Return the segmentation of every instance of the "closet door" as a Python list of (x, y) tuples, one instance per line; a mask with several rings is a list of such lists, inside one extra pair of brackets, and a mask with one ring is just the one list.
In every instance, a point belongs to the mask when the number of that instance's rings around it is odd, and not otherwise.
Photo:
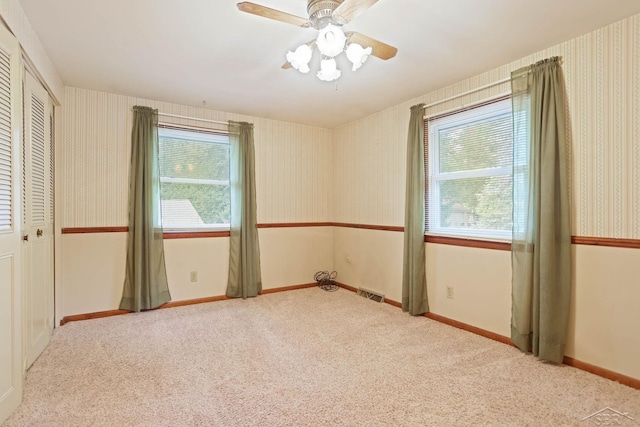
[(0, 23), (0, 425), (4, 422), (20, 403), (22, 398), (23, 375), (22, 360), (22, 333), (21, 252), (20, 194), (21, 174), (21, 150), (22, 98), (20, 76), (20, 54), (18, 42)]
[(48, 344), (53, 328), (54, 305), (53, 296), (54, 285), (53, 278), (53, 229), (52, 190), (53, 178), (51, 145), (51, 105), (48, 92), (30, 73), (26, 72), (24, 83), (24, 197), (23, 234), (28, 235), (28, 240), (24, 242), (22, 255), (25, 310), (26, 368), (30, 367)]

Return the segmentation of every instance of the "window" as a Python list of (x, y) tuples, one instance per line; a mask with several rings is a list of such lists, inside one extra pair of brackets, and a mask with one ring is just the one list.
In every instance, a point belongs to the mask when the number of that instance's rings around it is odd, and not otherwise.
[(229, 160), (229, 135), (212, 132), (159, 127), (159, 163), (163, 225), (164, 229), (228, 229), (230, 221)]
[(426, 123), (427, 182), (427, 233), (433, 234), (495, 239), (511, 239), (512, 217), (512, 153), (513, 147), (511, 101), (508, 97), (494, 102), (429, 119)]

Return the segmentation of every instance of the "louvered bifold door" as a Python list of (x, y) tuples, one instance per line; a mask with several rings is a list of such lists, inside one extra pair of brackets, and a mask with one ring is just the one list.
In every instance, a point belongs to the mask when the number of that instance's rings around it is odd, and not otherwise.
[(22, 397), (23, 377), (23, 352), (22, 337), (23, 333), (21, 273), (21, 226), (20, 204), (21, 186), (21, 145), (22, 99), (20, 76), (20, 53), (17, 41), (0, 23), (0, 425), (4, 422), (20, 403)]
[(11, 133), (11, 101), (10, 78), (10, 56), (4, 52), (0, 52), (0, 232), (6, 232), (11, 231), (14, 225), (13, 220), (13, 178), (12, 174), (13, 156)]
[(25, 75), (24, 94), (24, 118), (25, 188), (25, 228), (30, 239), (23, 247), (23, 282), (25, 286), (26, 352), (27, 367), (33, 363), (48, 344), (53, 327), (53, 216), (51, 210), (52, 201), (51, 132), (51, 103), (47, 91), (28, 71)]

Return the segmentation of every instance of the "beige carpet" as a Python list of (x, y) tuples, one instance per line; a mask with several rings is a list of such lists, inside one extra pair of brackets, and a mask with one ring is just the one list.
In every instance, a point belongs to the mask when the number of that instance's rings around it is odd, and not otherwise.
[(580, 419), (608, 406), (640, 420), (640, 391), (570, 367), (545, 364), (513, 348), (421, 317), (413, 318), (394, 307), (369, 301), (345, 290), (330, 293), (314, 288), (262, 296), (255, 299), (227, 301), (72, 323), (56, 330), (49, 346), (28, 372), (24, 402), (4, 426), (337, 426), (594, 425)]

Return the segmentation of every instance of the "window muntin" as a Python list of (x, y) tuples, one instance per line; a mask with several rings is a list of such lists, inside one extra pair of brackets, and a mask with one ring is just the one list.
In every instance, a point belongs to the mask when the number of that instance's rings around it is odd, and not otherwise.
[(190, 130), (159, 127), (159, 163), (163, 228), (167, 230), (212, 230), (229, 229), (230, 216), (229, 165), (229, 139), (227, 134)]
[(513, 147), (511, 103), (510, 99), (504, 99), (489, 104), (428, 120), (428, 172), (427, 233), (433, 234), (495, 239), (511, 239), (512, 217), (511, 207), (512, 193), (512, 153)]

